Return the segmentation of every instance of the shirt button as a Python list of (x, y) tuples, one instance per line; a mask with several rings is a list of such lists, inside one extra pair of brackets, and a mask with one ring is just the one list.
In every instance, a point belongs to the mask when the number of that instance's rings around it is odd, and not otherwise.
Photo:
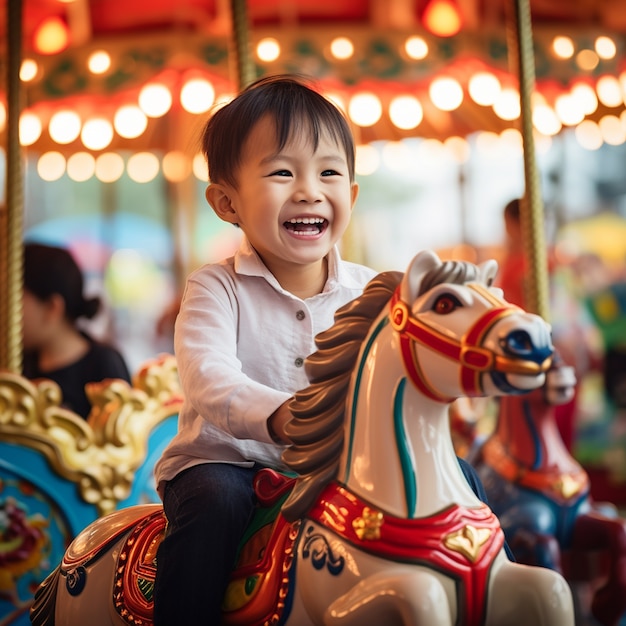
[(302, 367), (304, 363), (304, 359), (299, 357), (297, 358), (296, 358), (294, 362), (296, 367)]
[(305, 312), (302, 310), (298, 310), (296, 314), (297, 321), (298, 320), (302, 321), (305, 317)]

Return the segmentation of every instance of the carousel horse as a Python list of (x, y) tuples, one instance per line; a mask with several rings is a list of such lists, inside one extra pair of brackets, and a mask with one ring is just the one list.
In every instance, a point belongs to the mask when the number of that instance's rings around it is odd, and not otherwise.
[(567, 449), (558, 430), (553, 407), (567, 402), (573, 397), (576, 380), (573, 369), (565, 365), (555, 354), (544, 386), (524, 396), (500, 397), (495, 430), (477, 449), (473, 458), (469, 459), (481, 478), (488, 496), (490, 506), (498, 516), (510, 548), (518, 562), (549, 568), (562, 573), (571, 585), (590, 581), (592, 589), (591, 612), (594, 619), (605, 626), (617, 626), (626, 613), (626, 521), (620, 519), (614, 505), (592, 501), (588, 475)]
[[(283, 455), (293, 477), (262, 469), (255, 484), (261, 506), (244, 539), (223, 605), (223, 624), (344, 625), (508, 626), (515, 625), (571, 626), (574, 622), (572, 594), (564, 578), (556, 571), (514, 563), (507, 557), (503, 532), (494, 513), (477, 497), (463, 474), (451, 440), (447, 406), (458, 396), (525, 393), (542, 385), (553, 354), (549, 327), (541, 318), (506, 303), (491, 285), (498, 265), (492, 261), (479, 266), (457, 261), (442, 262), (432, 251), (425, 251), (415, 256), (406, 273), (388, 272), (374, 277), (361, 296), (338, 310), (333, 327), (315, 337), (317, 350), (306, 362), (310, 386), (294, 395), (288, 433), (293, 443)], [(96, 521), (73, 541), (57, 569), (39, 587), (31, 614), (33, 625), (150, 625), (156, 548), (166, 526), (161, 507), (146, 505), (111, 514)]]

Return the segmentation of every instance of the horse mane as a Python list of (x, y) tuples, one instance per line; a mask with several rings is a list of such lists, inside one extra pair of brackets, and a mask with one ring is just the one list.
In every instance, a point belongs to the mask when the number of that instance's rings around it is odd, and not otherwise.
[[(313, 505), (320, 492), (337, 474), (344, 443), (344, 426), (346, 393), (350, 386), (350, 379), (363, 342), (369, 334), (371, 326), (390, 299), (404, 276), (401, 272), (390, 271), (380, 273), (369, 282), (361, 295), (337, 310), (333, 326), (317, 335), (315, 339), (317, 350), (305, 360), (305, 368), (311, 385), (295, 394), (290, 406), (293, 417), (285, 429), (293, 444), (285, 450), (282, 458), (287, 467), (298, 474), (294, 488), (282, 507), (282, 513), (290, 522), (302, 517)], [(420, 296), (437, 284), (445, 282), (459, 284), (475, 279), (480, 275), (476, 265), (460, 261), (448, 261), (426, 273), (420, 286)]]

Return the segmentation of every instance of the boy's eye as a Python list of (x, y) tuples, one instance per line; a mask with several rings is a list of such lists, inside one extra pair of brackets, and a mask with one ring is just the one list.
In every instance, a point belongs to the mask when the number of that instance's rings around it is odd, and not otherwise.
[(321, 176), (329, 176), (338, 175), (339, 173), (335, 170), (331, 169), (327, 169), (327, 170), (322, 171)]
[(270, 176), (280, 176), (287, 177), (291, 176), (291, 172), (288, 170), (283, 170), (277, 170), (271, 173)]

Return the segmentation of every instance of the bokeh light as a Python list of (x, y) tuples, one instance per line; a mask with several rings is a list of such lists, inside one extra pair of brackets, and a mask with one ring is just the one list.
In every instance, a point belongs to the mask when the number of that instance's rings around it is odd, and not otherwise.
[(333, 57), (339, 60), (343, 60), (351, 58), (354, 53), (354, 45), (350, 39), (346, 37), (337, 37), (330, 43), (330, 50)]
[(110, 183), (114, 182), (120, 178), (124, 171), (124, 160), (118, 153), (112, 152), (107, 152), (97, 156), (95, 164), (95, 175), (101, 182)]
[(571, 38), (566, 36), (558, 36), (553, 39), (552, 47), (554, 54), (558, 57), (564, 59), (568, 59), (573, 56), (575, 51), (574, 44)]
[(55, 16), (47, 19), (39, 26), (35, 32), (33, 41), (35, 49), (41, 54), (46, 55), (51, 55), (56, 54), (64, 50), (69, 45), (69, 34), (67, 24), (59, 17)]
[(275, 61), (280, 55), (281, 49), (280, 44), (277, 39), (269, 37), (260, 40), (256, 47), (256, 52), (257, 56), (261, 61), (268, 62)]
[(493, 109), (497, 116), (506, 121), (511, 121), (520, 117), (521, 109), (520, 96), (516, 89), (510, 88), (504, 88), (498, 95), (493, 105)]
[(356, 156), (355, 169), (357, 175), (365, 176), (373, 174), (379, 167), (381, 158), (377, 150), (374, 146), (367, 144), (359, 144), (356, 149)]
[(96, 151), (101, 150), (109, 146), (113, 138), (114, 134), (113, 128), (111, 123), (108, 119), (100, 117), (88, 119), (84, 124), (80, 134), (81, 140), (86, 148)]
[(429, 95), (434, 105), (441, 110), (446, 111), (452, 111), (458, 108), (463, 103), (463, 90), (458, 81), (452, 78), (444, 77), (434, 79), (429, 87)]
[(165, 179), (172, 183), (181, 182), (188, 178), (192, 170), (190, 159), (181, 151), (173, 150), (166, 153), (163, 158), (161, 165)]
[(25, 112), (21, 114), (19, 122), (19, 141), (22, 146), (29, 146), (35, 143), (41, 135), (42, 131), (42, 124), (40, 118), (35, 114), (31, 112)]
[(63, 109), (56, 112), (51, 116), (48, 127), (48, 131), (51, 137), (56, 143), (64, 145), (72, 142), (78, 137), (81, 131), (81, 121), (79, 116), (75, 111), (68, 109)]
[(363, 127), (368, 127), (374, 125), (382, 117), (382, 105), (379, 98), (374, 93), (364, 92), (353, 96), (349, 102), (348, 111), (350, 119), (356, 124)]
[(416, 36), (411, 36), (406, 40), (404, 48), (409, 58), (416, 60), (422, 60), (428, 55), (429, 49), (427, 42), (422, 37)]
[(576, 140), (582, 147), (588, 150), (597, 150), (602, 146), (603, 142), (602, 134), (598, 125), (594, 122), (590, 120), (583, 120), (574, 130)]
[(162, 117), (170, 110), (172, 103), (172, 95), (167, 86), (159, 83), (151, 83), (144, 86), (141, 90), (138, 97), (138, 103), (143, 112), (149, 117), (156, 118)]
[(62, 177), (65, 172), (66, 166), (66, 161), (64, 156), (60, 152), (54, 151), (49, 151), (40, 156), (37, 162), (37, 172), (42, 179), (48, 182), (56, 181)]
[(624, 104), (624, 98), (619, 80), (615, 76), (609, 75), (604, 75), (598, 79), (596, 86), (596, 91), (600, 102), (608, 107), (616, 107)]
[(187, 112), (195, 114), (200, 114), (209, 110), (215, 101), (215, 91), (212, 84), (208, 80), (201, 78), (188, 80), (181, 89), (180, 97), (181, 105)]
[(92, 154), (85, 152), (77, 152), (70, 156), (67, 161), (67, 173), (69, 178), (77, 182), (83, 182), (91, 178), (95, 173), (95, 159)]
[(141, 136), (147, 127), (148, 121), (146, 114), (137, 106), (133, 105), (124, 105), (116, 111), (113, 122), (115, 130), (121, 137), (132, 139)]
[(140, 183), (147, 183), (154, 179), (157, 175), (160, 168), (159, 161), (156, 155), (150, 152), (139, 152), (132, 155), (128, 160), (126, 168), (129, 178), (134, 181)]
[(98, 75), (98, 74), (102, 74), (109, 70), (111, 63), (111, 58), (108, 52), (101, 50), (91, 52), (87, 60), (87, 65), (91, 73)]
[(192, 163), (192, 167), (193, 173), (196, 178), (201, 181), (208, 182), (208, 174), (206, 157), (201, 153), (197, 153), (193, 158)]
[(22, 61), (19, 74), (21, 82), (29, 82), (33, 80), (37, 75), (39, 67), (36, 61), (32, 59), (27, 58)]
[(389, 115), (392, 122), (397, 128), (406, 130), (416, 128), (421, 122), (423, 118), (423, 109), (421, 104), (417, 98), (413, 96), (406, 95), (393, 98), (389, 106)]

